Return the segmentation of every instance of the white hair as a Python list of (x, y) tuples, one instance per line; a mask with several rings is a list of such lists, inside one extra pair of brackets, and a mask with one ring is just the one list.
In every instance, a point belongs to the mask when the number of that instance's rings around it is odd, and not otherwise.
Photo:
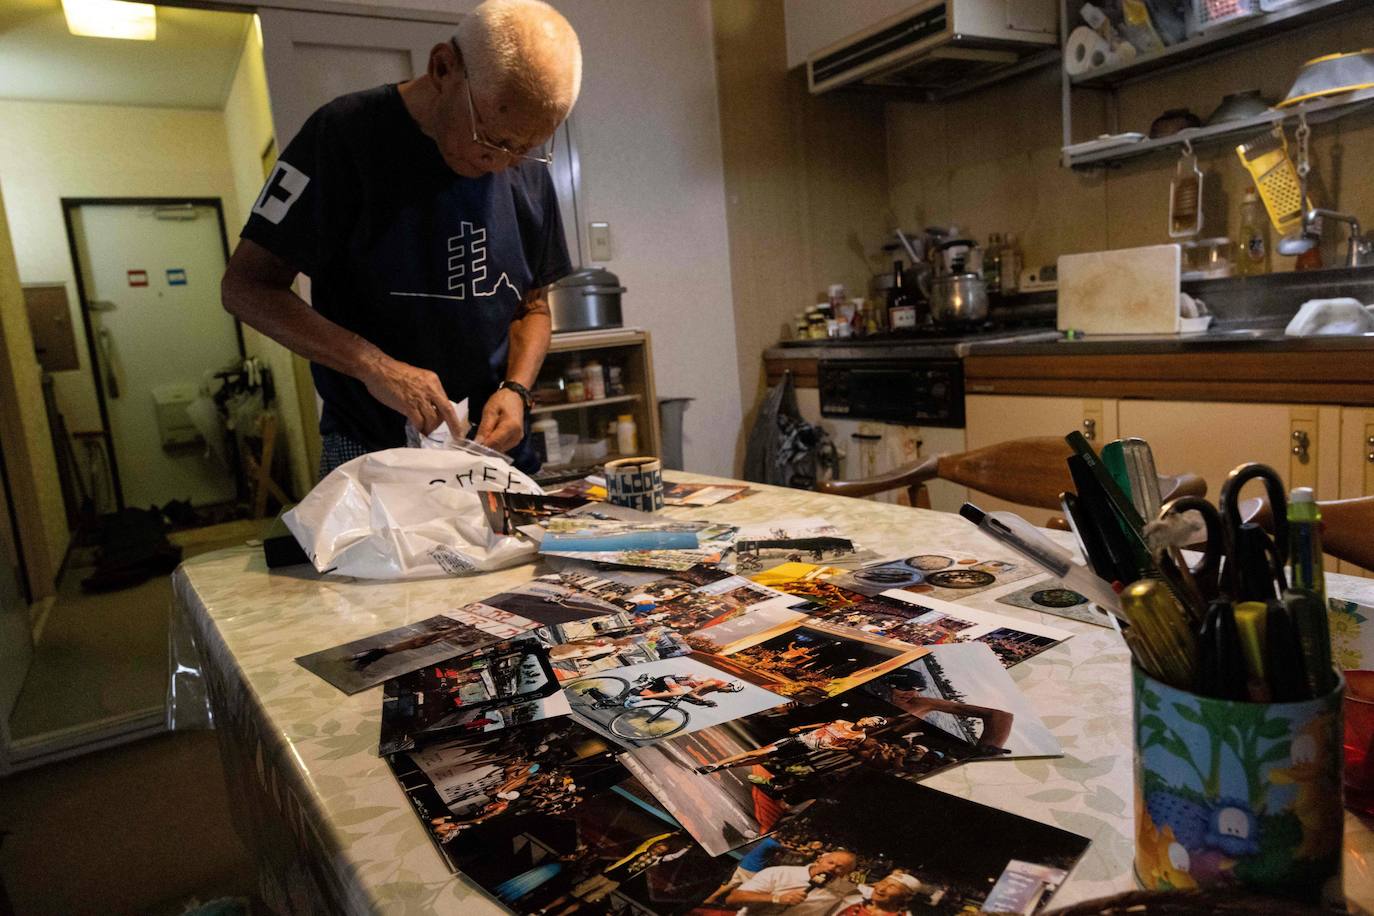
[(572, 109), (580, 90), (582, 63), (580, 45), (574, 29), (557, 10), (540, 0), (485, 0), (463, 19), (454, 35), (466, 69), (478, 90), (532, 109), (560, 123)]

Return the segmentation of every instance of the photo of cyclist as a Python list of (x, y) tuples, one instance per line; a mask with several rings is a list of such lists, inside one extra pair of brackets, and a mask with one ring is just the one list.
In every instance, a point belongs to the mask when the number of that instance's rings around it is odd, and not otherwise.
[(737, 693), (745, 689), (743, 684), (714, 677), (704, 678), (688, 675), (661, 675), (631, 688), (630, 695), (623, 703), (628, 707), (641, 705), (647, 700), (662, 700), (681, 697), (684, 701), (703, 706), (714, 707), (719, 704), (706, 698), (710, 693)]

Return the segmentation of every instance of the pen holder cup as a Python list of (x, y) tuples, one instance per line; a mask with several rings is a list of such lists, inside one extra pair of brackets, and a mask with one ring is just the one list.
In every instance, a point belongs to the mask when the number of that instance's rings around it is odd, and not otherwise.
[(664, 492), (661, 461), (652, 457), (634, 457), (613, 460), (605, 464), (604, 473), (609, 503), (648, 512), (654, 512), (664, 508)]
[(1132, 665), (1134, 705), (1136, 852), (1136, 878), (1146, 890), (1243, 887), (1264, 893), (1318, 899), (1326, 882), (1339, 878), (1344, 818), (1342, 807), (1342, 702), (1344, 679), (1328, 694), (1311, 700), (1288, 703), (1251, 703), (1204, 697), (1161, 683)]

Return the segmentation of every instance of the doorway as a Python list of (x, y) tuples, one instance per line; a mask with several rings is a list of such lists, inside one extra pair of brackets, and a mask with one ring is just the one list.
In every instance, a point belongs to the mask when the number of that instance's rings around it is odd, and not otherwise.
[(93, 378), (117, 507), (162, 507), (179, 500), (201, 509), (228, 505), (245, 492), (237, 459), (209, 394), (245, 357), (242, 328), (219, 304), (219, 285), (229, 249), (221, 203), (216, 199), (167, 199), (64, 199), (63, 206)]

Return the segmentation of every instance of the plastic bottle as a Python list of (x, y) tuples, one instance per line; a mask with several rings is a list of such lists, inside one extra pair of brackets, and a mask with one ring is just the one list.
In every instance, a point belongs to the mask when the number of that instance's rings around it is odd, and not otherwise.
[(623, 414), (618, 417), (617, 424), (617, 450), (621, 456), (634, 456), (638, 450), (637, 427), (632, 414)]
[(1308, 590), (1319, 596), (1324, 607), (1326, 602), (1321, 537), (1321, 515), (1311, 488), (1301, 487), (1292, 490), (1289, 497), (1287, 512), (1289, 535), (1289, 555), (1291, 566), (1291, 583), (1293, 587)]
[(1236, 273), (1241, 276), (1267, 274), (1271, 269), (1271, 254), (1269, 236), (1269, 221), (1254, 186), (1245, 190), (1240, 213), (1239, 243), (1236, 255)]
[(586, 390), (585, 394), (588, 400), (600, 400), (606, 398), (606, 383), (602, 365), (597, 359), (593, 359), (584, 366), (584, 383)]
[(563, 462), (560, 448), (559, 427), (556, 419), (550, 416), (545, 416), (531, 424), (531, 442), (543, 464), (559, 464)]
[(1023, 256), (1018, 237), (1016, 233), (1007, 233), (1005, 243), (1001, 250), (1000, 265), (1000, 286), (1002, 294), (1015, 294), (1019, 289), (1019, 277), (1023, 262)]
[(578, 402), (586, 399), (585, 373), (580, 359), (575, 359), (567, 373), (567, 384), (566, 389), (568, 402)]

